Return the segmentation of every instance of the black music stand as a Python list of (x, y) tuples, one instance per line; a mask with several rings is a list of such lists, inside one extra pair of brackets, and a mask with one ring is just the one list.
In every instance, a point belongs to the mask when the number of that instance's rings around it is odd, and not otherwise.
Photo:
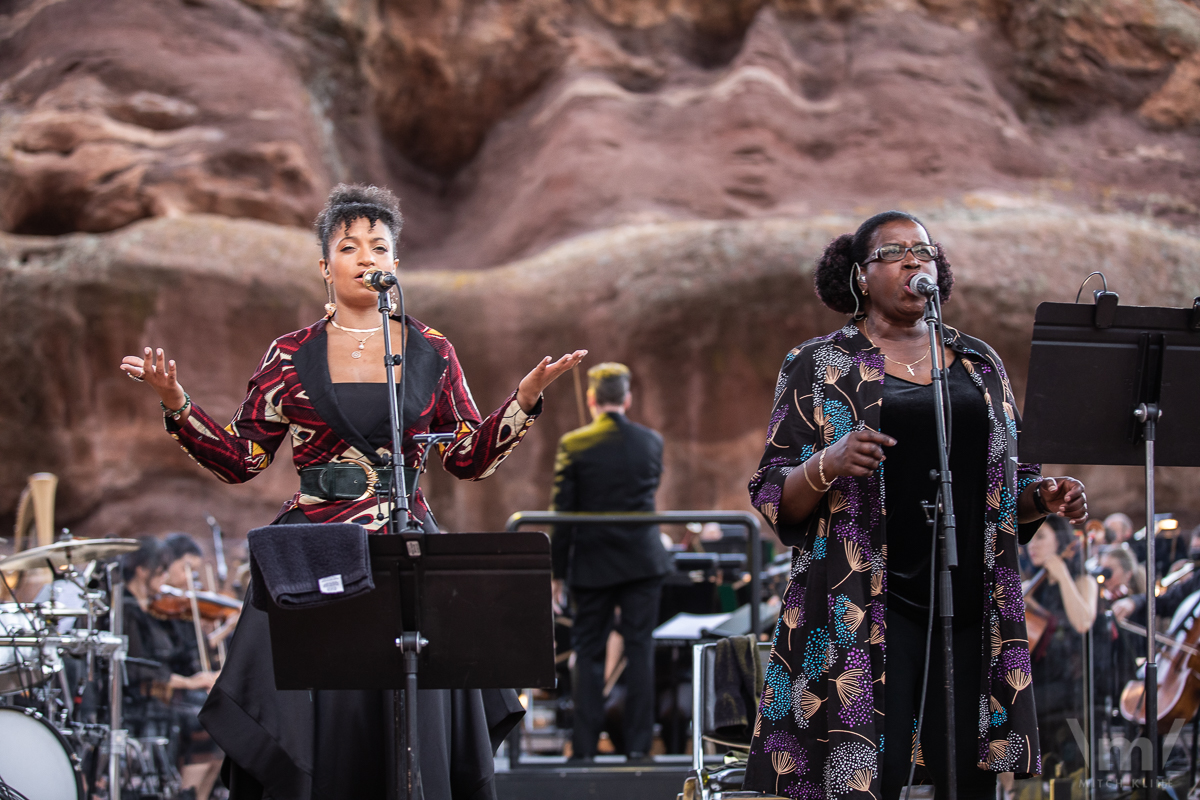
[[(1021, 461), (1109, 465), (1144, 465), (1146, 485), (1147, 621), (1153, 627), (1155, 615), (1155, 563), (1154, 466), (1200, 466), (1200, 430), (1193, 413), (1200, 391), (1200, 297), (1191, 309), (1117, 306), (1115, 293), (1096, 292), (1096, 304), (1042, 303), (1036, 311), (1024, 419), (1019, 445)], [(1148, 796), (1156, 795), (1161, 755), (1157, 735), (1157, 682), (1154, 639), (1147, 636), (1145, 691), (1147, 737), (1151, 744), (1151, 756), (1144, 770)]]
[(344, 601), (312, 609), (286, 611), (269, 602), (268, 617), (277, 689), (374, 689), (394, 691), (393, 717), (398, 752), (395, 795), (398, 800), (422, 799), (416, 732), (416, 689), (551, 688), (555, 685), (549, 539), (541, 532), (492, 533), (371, 536), (369, 542), (375, 590)]

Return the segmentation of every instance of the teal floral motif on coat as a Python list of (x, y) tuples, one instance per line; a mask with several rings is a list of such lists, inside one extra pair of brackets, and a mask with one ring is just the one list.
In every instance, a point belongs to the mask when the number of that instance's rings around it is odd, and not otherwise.
[[(807, 342), (788, 353), (779, 376), (764, 455), (749, 487), (752, 502), (793, 550), (791, 577), (766, 674), (767, 679), (746, 774), (745, 788), (799, 798), (880, 797), (886, 667), (887, 535), (882, 469), (864, 477), (838, 477), (810, 518), (795, 524), (777, 522), (785, 478), (806, 459), (855, 430), (879, 429), (885, 358), (852, 323), (837, 332)], [(1000, 359), (986, 343), (948, 328), (945, 343), (956, 353), (983, 396), (990, 420), (985, 517), (984, 612), (981, 621), (986, 651), (979, 683), (979, 729), (975, 738), (980, 769), (1029, 775), (1041, 771), (1027, 638), (1017, 562), (1018, 536), (1033, 529), (1017, 522), (1016, 497), (1041, 474), (1039, 465), (1017, 463), (1016, 454), (1020, 423), (1011, 386)], [(971, 731), (959, 731), (960, 748), (970, 741)]]

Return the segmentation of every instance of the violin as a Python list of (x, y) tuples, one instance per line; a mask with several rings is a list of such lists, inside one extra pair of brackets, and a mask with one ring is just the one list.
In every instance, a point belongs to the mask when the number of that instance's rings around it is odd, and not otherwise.
[(1107, 582), (1101, 585), (1099, 595), (1100, 599), (1110, 604), (1115, 601), (1132, 595), (1132, 589), (1126, 584), (1114, 586)]
[[(1025, 606), (1027, 636), (1030, 653), (1034, 653), (1037, 649), (1038, 645), (1051, 623), (1053, 615), (1031, 599), (1031, 595), (1044, 581), (1047, 575), (1047, 570), (1043, 566), (1025, 585), (1023, 589), (1023, 598)], [(1060, 556), (1064, 561), (1073, 557), (1080, 544), (1081, 540), (1076, 537), (1062, 552)]]
[[(159, 595), (150, 603), (149, 610), (152, 615), (159, 619), (193, 620), (192, 599), (186, 591), (165, 584), (161, 586)], [(222, 622), (241, 611), (242, 602), (228, 596), (206, 591), (194, 591), (194, 595), (200, 618), (205, 620)]]

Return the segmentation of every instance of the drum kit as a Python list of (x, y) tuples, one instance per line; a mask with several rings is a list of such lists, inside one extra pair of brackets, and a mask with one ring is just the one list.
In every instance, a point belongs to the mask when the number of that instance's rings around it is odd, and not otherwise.
[[(8, 579), (12, 574), (48, 569), (53, 577), (32, 602), (0, 603), (0, 796), (36, 800), (119, 799), (123, 788), (135, 798), (174, 796), (157, 774), (146, 775), (141, 743), (129, 738), (121, 723), (127, 638), (122, 634), (123, 579), (117, 557), (139, 549), (137, 539), (67, 539), (0, 557), (0, 577), (10, 599), (17, 596)], [(146, 793), (148, 776), (156, 792)]]

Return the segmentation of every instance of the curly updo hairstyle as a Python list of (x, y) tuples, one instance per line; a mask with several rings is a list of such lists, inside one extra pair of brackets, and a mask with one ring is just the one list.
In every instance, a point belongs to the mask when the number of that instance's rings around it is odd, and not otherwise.
[[(858, 264), (865, 271), (864, 261), (869, 257), (872, 238), (876, 230), (887, 223), (899, 220), (909, 221), (919, 225), (928, 232), (926, 226), (912, 214), (894, 210), (876, 214), (862, 223), (854, 234), (843, 234), (831, 241), (818, 261), (814, 274), (814, 282), (817, 295), (828, 308), (841, 313), (854, 314), (856, 309), (865, 308), (864, 298), (859, 287), (852, 280), (853, 265)], [(953, 276), (951, 266), (940, 243), (936, 243), (937, 283), (942, 301), (949, 300), (953, 284)]]
[(398, 240), (403, 222), (398, 199), (391, 191), (374, 185), (354, 184), (339, 184), (331, 192), (325, 206), (315, 220), (314, 226), (321, 244), (323, 258), (329, 260), (329, 243), (337, 229), (347, 230), (356, 219), (365, 218), (370, 222), (372, 227), (381, 222), (387, 227), (395, 244)]

